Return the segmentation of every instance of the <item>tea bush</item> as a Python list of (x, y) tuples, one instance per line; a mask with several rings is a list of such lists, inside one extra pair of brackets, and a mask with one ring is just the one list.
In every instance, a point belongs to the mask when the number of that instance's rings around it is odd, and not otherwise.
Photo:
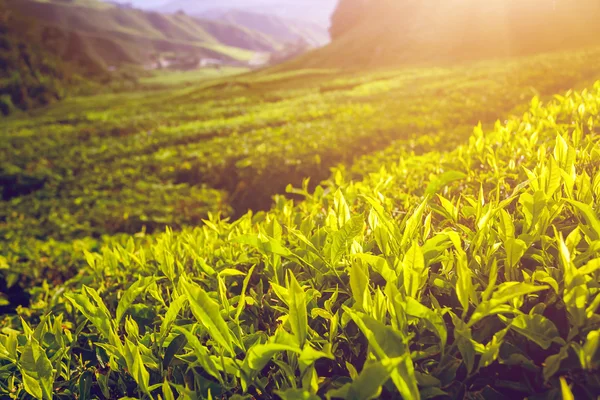
[(202, 226), (114, 243), (98, 251), (86, 252), (87, 265), (65, 283), (45, 283), (33, 291), (29, 308), (20, 309), (20, 318), (6, 316), (0, 340), (0, 392), (8, 398), (215, 398), (350, 399), (393, 398), (467, 398), (596, 399), (600, 394), (600, 224), (598, 202), (600, 194), (600, 81), (593, 89), (557, 96), (545, 105), (536, 97), (522, 117), (509, 119), (489, 130), (478, 125), (466, 143), (451, 151), (426, 151), (418, 155), (408, 148), (383, 161), (378, 154), (360, 159), (362, 179), (353, 181), (353, 170), (336, 169), (329, 180), (313, 189), (308, 184), (287, 190), (306, 199), (298, 203), (279, 195), (270, 211), (247, 214), (233, 221), (211, 212)]

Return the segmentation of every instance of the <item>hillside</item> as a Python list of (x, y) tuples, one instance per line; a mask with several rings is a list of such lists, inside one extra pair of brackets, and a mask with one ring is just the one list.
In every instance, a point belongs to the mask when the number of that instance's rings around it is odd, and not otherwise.
[(37, 31), (33, 22), (14, 13), (0, 0), (0, 115), (6, 115), (17, 109), (26, 110), (30, 108), (51, 103), (61, 98), (64, 93), (64, 84), (73, 78), (72, 71), (42, 41), (39, 30)]
[(261, 33), (268, 37), (273, 41), (283, 44), (304, 42), (313, 47), (319, 47), (329, 42), (329, 34), (326, 28), (316, 23), (306, 21), (299, 19), (287, 18), (272, 14), (264, 14), (242, 10), (232, 10), (220, 9), (218, 10), (212, 10), (199, 15), (200, 17), (212, 19), (225, 22), (232, 25), (242, 26), (252, 31)]
[(473, 59), (508, 57), (596, 45), (600, 36), (600, 26), (597, 22), (600, 15), (600, 3), (592, 0), (492, 0), (488, 1), (470, 0), (404, 0), (400, 1), (384, 0), (342, 0), (334, 13), (330, 30), (333, 40), (331, 45), (318, 50), (288, 68), (319, 66), (358, 67), (457, 61)]
[[(52, 107), (34, 118), (9, 120), (0, 142), (2, 168), (23, 183), (20, 194), (10, 185), (0, 205), (0, 321), (0, 390), (0, 397), (51, 399), (55, 398), (274, 399), (561, 399), (596, 400), (600, 392), (599, 290), (600, 224), (598, 209), (600, 194), (600, 81), (585, 91), (561, 90), (582, 85), (598, 77), (600, 52), (574, 53), (456, 67), (402, 69), (356, 74), (319, 70), (221, 80), (175, 92), (137, 93), (82, 99)], [(250, 212), (228, 219), (228, 180), (237, 183), (237, 193), (267, 191), (278, 182), (298, 181), (307, 176), (326, 179), (320, 184), (287, 189), (297, 200), (279, 195), (260, 212)], [(329, 169), (331, 162), (354, 160), (354, 167)], [(392, 152), (367, 154), (393, 143)]]
[(256, 53), (277, 51), (278, 45), (262, 35), (244, 28), (218, 21), (194, 18), (184, 14), (165, 15), (155, 12), (123, 8), (93, 0), (61, 1), (7, 0), (7, 4), (12, 10), (36, 19), (41, 25), (50, 29), (59, 37), (59, 51), (63, 59), (69, 60), (84, 54), (89, 58), (95, 60), (106, 68), (130, 63), (147, 65), (155, 62), (163, 55), (193, 58), (215, 58), (227, 63), (244, 63), (253, 58)]

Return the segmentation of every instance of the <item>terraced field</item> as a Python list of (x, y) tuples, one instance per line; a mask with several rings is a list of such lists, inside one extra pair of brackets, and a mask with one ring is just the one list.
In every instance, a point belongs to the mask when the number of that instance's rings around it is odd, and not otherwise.
[(600, 51), (592, 50), (448, 67), (401, 69), (366, 73), (323, 70), (251, 74), (184, 87), (67, 100), (27, 118), (22, 115), (3, 120), (0, 145), (0, 181), (4, 188), (0, 210), (0, 266), (5, 294), (3, 330), (0, 336), (0, 394), (42, 398), (234, 398), (277, 398), (289, 399), (402, 397), (407, 398), (596, 398), (600, 393), (598, 262), (599, 101)]

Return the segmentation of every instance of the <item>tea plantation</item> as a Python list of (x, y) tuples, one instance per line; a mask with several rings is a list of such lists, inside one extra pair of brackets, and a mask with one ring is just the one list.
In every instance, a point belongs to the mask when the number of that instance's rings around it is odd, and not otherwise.
[(408, 399), (597, 399), (600, 394), (600, 86), (600, 50), (591, 50), (458, 66), (393, 70), (367, 73), (313, 70), (251, 74), (189, 86), (67, 100), (28, 118), (18, 115), (2, 121), (0, 148), (0, 183), (5, 187), (0, 204), (0, 268), (3, 296), (0, 342), (0, 397), (18, 399), (221, 399), (403, 398)]

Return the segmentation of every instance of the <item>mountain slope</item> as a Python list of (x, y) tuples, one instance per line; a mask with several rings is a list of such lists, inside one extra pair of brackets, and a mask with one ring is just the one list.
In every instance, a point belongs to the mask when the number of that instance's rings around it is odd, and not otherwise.
[(99, 60), (105, 67), (131, 63), (143, 64), (151, 62), (160, 54), (182, 54), (199, 57), (215, 58), (230, 62), (247, 60), (252, 58), (256, 52), (268, 52), (277, 50), (275, 45), (261, 35), (243, 28), (217, 21), (196, 19), (181, 13), (170, 15), (133, 9), (127, 9), (93, 0), (52, 1), (16, 0), (6, 0), (11, 9), (34, 18), (43, 26), (53, 28), (69, 39), (61, 41), (61, 56), (68, 59), (80, 53), (88, 54), (89, 58)]
[(68, 79), (69, 73), (63, 63), (49, 51), (40, 41), (34, 26), (27, 20), (15, 14), (0, 0), (0, 116), (10, 114), (15, 108), (25, 110), (35, 106), (48, 104), (62, 97), (64, 81)]
[(303, 41), (314, 47), (322, 46), (329, 41), (329, 35), (326, 29), (319, 24), (297, 19), (286, 18), (271, 14), (264, 14), (243, 10), (232, 10), (221, 9), (214, 10), (201, 14), (202, 17), (224, 22), (233, 25), (244, 27), (254, 32), (259, 32), (267, 36), (274, 42), (282, 44)]
[(316, 51), (293, 64), (289, 68), (316, 66), (353, 67), (384, 66), (397, 64), (450, 61), (514, 56), (566, 49), (572, 49), (600, 43), (600, 24), (596, 24), (600, 16), (600, 2), (591, 0), (410, 0), (341, 0), (333, 16), (330, 30), (333, 40), (331, 45)]

